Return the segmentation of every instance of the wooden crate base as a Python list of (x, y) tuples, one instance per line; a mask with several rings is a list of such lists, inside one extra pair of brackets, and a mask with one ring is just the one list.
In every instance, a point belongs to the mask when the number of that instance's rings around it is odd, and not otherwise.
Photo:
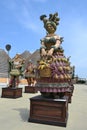
[(32, 86), (25, 86), (25, 93), (37, 93), (36, 87)]
[(50, 99), (44, 98), (41, 96), (35, 96), (37, 97), (30, 98), (30, 116), (28, 120), (30, 122), (39, 123), (51, 125), (61, 126), (66, 127), (68, 115), (68, 103), (67, 99)]
[(0, 97), (5, 98), (17, 98), (22, 97), (22, 88), (13, 88), (5, 87), (7, 88), (2, 88), (2, 96)]

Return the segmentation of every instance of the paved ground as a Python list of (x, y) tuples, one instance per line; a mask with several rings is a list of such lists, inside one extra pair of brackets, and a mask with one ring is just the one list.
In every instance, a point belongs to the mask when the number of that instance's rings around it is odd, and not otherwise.
[[(35, 94), (31, 94), (23, 93), (23, 97), (15, 99), (1, 98), (0, 99), (0, 130), (66, 130), (87, 130), (87, 85), (75, 85), (74, 84), (75, 88), (72, 99), (72, 103), (70, 104), (69, 105), (69, 109), (68, 111), (69, 115), (67, 125), (67, 127), (63, 127), (48, 125), (40, 124), (36, 123), (32, 123), (28, 122), (30, 106), (30, 103), (29, 98), (39, 94), (40, 93)], [(2, 91), (1, 87), (4, 87), (4, 85), (0, 85), (0, 98), (1, 96)]]

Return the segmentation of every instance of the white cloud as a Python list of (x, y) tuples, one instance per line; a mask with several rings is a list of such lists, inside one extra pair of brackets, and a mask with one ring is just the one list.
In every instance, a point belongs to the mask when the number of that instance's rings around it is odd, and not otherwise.
[[(29, 4), (29, 0), (24, 0), (21, 4), (19, 3), (18, 2), (13, 0), (14, 1), (9, 2), (11, 3), (9, 5), (6, 1), (4, 4), (5, 8), (6, 8), (12, 13), (15, 18), (15, 21), (19, 23), (17, 24), (19, 24), (23, 27), (27, 29), (32, 29), (30, 30), (37, 31), (38, 30), (38, 26), (37, 25), (35, 21), (34, 23), (34, 18), (32, 17), (36, 17), (34, 15), (36, 14), (32, 13), (32, 6), (30, 2)], [(18, 5), (20, 4), (20, 6)]]

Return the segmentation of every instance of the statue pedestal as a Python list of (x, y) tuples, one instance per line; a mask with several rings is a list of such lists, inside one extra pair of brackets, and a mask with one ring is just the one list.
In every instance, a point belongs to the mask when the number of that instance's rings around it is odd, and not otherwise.
[(32, 86), (25, 86), (25, 93), (37, 93), (36, 87)]
[(5, 98), (17, 98), (22, 97), (22, 88), (13, 88), (5, 87), (7, 88), (2, 88), (2, 96), (0, 97)]
[(62, 126), (66, 127), (67, 120), (68, 116), (68, 102), (66, 98), (64, 99), (51, 99), (45, 98), (41, 96), (35, 96), (37, 97), (30, 98), (30, 116), (28, 120), (30, 122), (39, 123), (53, 125)]

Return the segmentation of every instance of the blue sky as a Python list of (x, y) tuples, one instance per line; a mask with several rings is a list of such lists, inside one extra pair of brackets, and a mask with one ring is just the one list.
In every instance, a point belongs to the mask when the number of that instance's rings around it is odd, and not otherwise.
[(32, 53), (36, 50), (40, 48), (40, 39), (44, 37), (46, 33), (44, 28), (43, 27), (43, 22), (39, 20), (40, 15), (45, 14), (48, 16), (51, 13), (59, 12), (60, 21), (59, 25), (57, 29), (56, 34), (60, 35), (60, 36), (64, 37), (64, 41), (62, 44), (66, 58), (67, 57), (71, 56), (70, 60), (71, 64), (71, 65), (75, 65), (76, 71), (75, 69), (75, 74), (83, 78), (87, 78), (87, 59), (86, 55), (87, 51), (87, 6), (87, 0), (0, 0), (0, 47), (1, 49), (5, 49), (6, 44), (10, 44), (12, 46), (10, 52), (10, 57), (14, 57), (16, 53), (22, 53), (26, 50), (30, 51)]

